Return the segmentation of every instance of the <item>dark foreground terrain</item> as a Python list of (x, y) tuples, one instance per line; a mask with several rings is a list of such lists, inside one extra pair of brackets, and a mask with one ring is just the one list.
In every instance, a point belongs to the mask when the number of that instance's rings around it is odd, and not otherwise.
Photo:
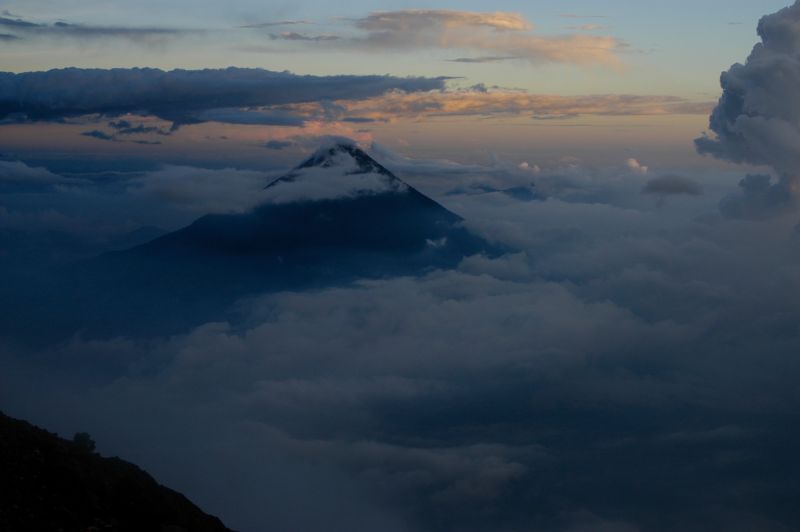
[(0, 413), (0, 530), (4, 532), (97, 531), (212, 532), (228, 530), (218, 518), (205, 514), (184, 496), (159, 484), (143, 470), (118, 458), (103, 458), (83, 446), (66, 440), (23, 421), (12, 419)]

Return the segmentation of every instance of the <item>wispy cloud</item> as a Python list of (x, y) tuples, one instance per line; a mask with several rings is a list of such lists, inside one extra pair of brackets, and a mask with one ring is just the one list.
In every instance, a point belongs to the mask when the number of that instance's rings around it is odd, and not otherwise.
[(564, 13), (560, 15), (562, 18), (579, 19), (605, 19), (609, 17), (602, 15), (590, 15), (571, 13)]
[(602, 30), (607, 28), (607, 26), (599, 24), (582, 24), (580, 25), (567, 26), (567, 29), (578, 31), (595, 31)]
[(313, 22), (305, 20), (282, 20), (278, 21), (275, 21), (258, 23), (240, 26), (240, 28), (247, 29), (252, 29), (267, 28), (285, 26), (301, 25), (305, 25), (314, 24)]
[(519, 13), (499, 12), (489, 13), (443, 10), (402, 10), (394, 11), (374, 12), (363, 18), (356, 20), (356, 27), (370, 31), (381, 31), (410, 33), (417, 32), (426, 27), (434, 29), (449, 28), (468, 28), (483, 27), (503, 31), (533, 30), (533, 25), (527, 21)]
[(111, 141), (116, 141), (113, 135), (111, 135), (103, 131), (99, 130), (91, 130), (80, 133), (83, 136), (94, 138), (98, 140)]
[(56, 38), (87, 39), (102, 39), (115, 38), (138, 42), (151, 43), (162, 42), (166, 39), (197, 32), (197, 30), (192, 30), (164, 27), (132, 27), (111, 25), (107, 26), (72, 23), (62, 21), (48, 22), (35, 22), (12, 16), (5, 11), (6, 16), (0, 17), (0, 29), (4, 30), (13, 39)]
[[(425, 49), (448, 49), (481, 52), (488, 55), (503, 57), (517, 57), (533, 63), (565, 63), (581, 65), (620, 65), (618, 54), (626, 44), (614, 37), (581, 34), (552, 36), (536, 35), (534, 25), (518, 13), (498, 12), (491, 13), (449, 10), (400, 10), (375, 12), (361, 18), (347, 20), (351, 26), (347, 32), (340, 34), (335, 47), (369, 52), (406, 51)], [(329, 38), (321, 39), (298, 37), (284, 39), (297, 41), (334, 40)], [(334, 44), (326, 41), (326, 46)]]
[(642, 193), (664, 197), (677, 195), (698, 196), (702, 194), (703, 190), (701, 185), (693, 179), (679, 175), (664, 175), (652, 179), (646, 183), (642, 190)]
[(566, 96), (534, 94), (524, 91), (500, 90), (488, 90), (484, 88), (408, 93), (400, 91), (391, 91), (378, 97), (359, 100), (336, 101), (324, 106), (316, 102), (290, 105), (286, 107), (305, 116), (332, 117), (338, 119), (348, 116), (376, 119), (408, 118), (415, 119), (443, 116), (506, 115), (519, 115), (539, 119), (574, 117), (584, 115), (613, 115), (618, 116), (639, 115), (706, 114), (713, 104), (709, 102), (694, 102), (675, 96), (611, 95)]
[(41, 25), (26, 21), (18, 18), (0, 17), (0, 26), (10, 28), (34, 28), (41, 27)]
[(516, 59), (520, 59), (515, 56), (483, 56), (481, 57), (464, 57), (447, 60), (451, 62), (464, 63), (488, 63), (501, 62)]
[(320, 42), (336, 41), (341, 39), (341, 37), (334, 35), (310, 35), (293, 32), (283, 32), (278, 34), (270, 34), (270, 39), (275, 40), (301, 41)]

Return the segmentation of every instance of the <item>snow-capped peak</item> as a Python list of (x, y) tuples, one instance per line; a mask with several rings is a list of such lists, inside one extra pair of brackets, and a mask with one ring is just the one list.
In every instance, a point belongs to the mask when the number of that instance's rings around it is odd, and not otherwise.
[(323, 147), (289, 173), (271, 182), (266, 188), (268, 201), (275, 203), (286, 203), (300, 201), (312, 201), (388, 193), (403, 193), (408, 191), (409, 187), (352, 142), (339, 140)]

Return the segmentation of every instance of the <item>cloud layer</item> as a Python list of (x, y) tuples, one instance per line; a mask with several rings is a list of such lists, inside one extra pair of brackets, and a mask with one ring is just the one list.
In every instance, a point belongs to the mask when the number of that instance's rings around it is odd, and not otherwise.
[(711, 104), (690, 101), (682, 98), (670, 96), (616, 95), (567, 96), (534, 94), (528, 92), (497, 89), (493, 90), (478, 87), (461, 90), (405, 92), (401, 91), (390, 91), (380, 96), (358, 100), (353, 99), (334, 101), (325, 105), (315, 102), (304, 104), (292, 104), (284, 107), (305, 116), (339, 118), (351, 116), (375, 120), (383, 120), (395, 118), (418, 118), (442, 116), (521, 115), (536, 119), (550, 119), (569, 118), (584, 115), (626, 116), (637, 115), (706, 114)]
[[(798, 493), (789, 449), (799, 436), (790, 421), (800, 403), (796, 393), (797, 307), (792, 295), (800, 283), (785, 241), (792, 226), (749, 226), (687, 219), (682, 210), (651, 210), (639, 193), (641, 179), (615, 180), (612, 173), (603, 186), (627, 186), (640, 203), (628, 208), (606, 201), (557, 198), (530, 204), (501, 194), (447, 196), (445, 200), (479, 229), (515, 246), (518, 251), (500, 258), (471, 257), (457, 270), (306, 292), (255, 296), (240, 306), (242, 319), (197, 325), (190, 333), (165, 339), (80, 338), (37, 356), (72, 368), (107, 368), (114, 377), (73, 383), (2, 350), (2, 394), (8, 408), (62, 431), (90, 430), (104, 452), (129, 455), (239, 530), (376, 530), (418, 531), (731, 529), (790, 530), (797, 521), (790, 502)], [(148, 186), (131, 189), (131, 202), (141, 194), (181, 208), (174, 191), (203, 189), (207, 209), (217, 196), (220, 206), (229, 202), (212, 183), (214, 171), (167, 168), (137, 179)], [(220, 171), (234, 189), (236, 179), (256, 184), (258, 176)], [(31, 399), (32, 378), (49, 389), (48, 396)], [(435, 181), (434, 162), (417, 162), (417, 169)], [(764, 260), (774, 265), (769, 276), (763, 276)]]
[[(239, 530), (385, 530), (403, 532), (529, 530), (791, 530), (797, 528), (795, 460), (798, 363), (797, 249), (792, 218), (751, 225), (715, 215), (717, 201), (731, 188), (708, 187), (702, 196), (685, 195), (685, 181), (655, 177), (651, 189), (671, 199), (659, 209), (642, 191), (646, 178), (622, 158), (618, 166), (595, 171), (572, 163), (537, 169), (499, 161), (490, 166), (414, 160), (378, 150), (379, 162), (465, 218), (471, 229), (515, 249), (503, 257), (470, 256), (454, 271), (434, 271), (420, 277), (376, 280), (298, 293), (252, 294), (219, 323), (198, 323), (188, 332), (164, 338), (75, 336), (65, 343), (44, 347), (14, 347), (13, 336), (0, 344), (0, 397), (6, 410), (67, 434), (88, 429), (105, 453), (129, 456)], [(263, 186), (275, 176), (241, 170), (167, 166), (143, 171), (90, 172), (68, 186), (58, 172), (10, 162), (2, 166), (8, 188), (27, 182), (35, 189), (4, 189), (0, 221), (0, 244), (21, 273), (8, 273), (9, 259), (0, 263), (9, 280), (0, 291), (33, 286), (29, 271), (108, 248), (145, 223), (175, 229), (203, 213), (245, 209), (263, 198)], [(503, 189), (527, 184), (542, 194), (536, 201), (518, 200)], [(651, 163), (650, 175), (672, 175)]]
[(149, 114), (180, 123), (220, 119), (240, 123), (244, 119), (240, 113), (234, 121), (231, 117), (238, 108), (318, 101), (322, 99), (364, 98), (377, 96), (389, 90), (416, 91), (444, 88), (444, 80), (435, 78), (401, 78), (389, 76), (301, 76), (285, 72), (274, 72), (260, 69), (184, 70), (163, 71), (156, 69), (70, 69), (17, 74), (0, 72), (0, 118), (54, 119), (91, 114), (116, 115), (126, 113)]

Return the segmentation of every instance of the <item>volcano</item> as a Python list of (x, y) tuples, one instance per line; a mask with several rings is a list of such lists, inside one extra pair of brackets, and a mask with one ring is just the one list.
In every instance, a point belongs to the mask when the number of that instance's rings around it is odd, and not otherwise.
[(186, 228), (157, 239), (128, 253), (142, 257), (189, 258), (212, 262), (219, 259), (241, 261), (240, 267), (286, 271), (275, 281), (284, 282), (289, 270), (306, 272), (297, 282), (313, 282), (333, 276), (354, 277), (375, 277), (414, 272), (420, 269), (453, 267), (465, 256), (488, 251), (489, 245), (465, 229), (461, 218), (399, 179), (354, 144), (339, 142), (323, 148), (285, 175), (265, 186), (265, 202), (248, 213), (204, 216)]
[(291, 171), (265, 185), (262, 203), (246, 213), (205, 215), (188, 226), (130, 249), (108, 253), (73, 269), (67, 282), (59, 281), (60, 287), (67, 286), (68, 304), (47, 305), (64, 309), (68, 330), (99, 331), (105, 334), (172, 334), (212, 320), (225, 319), (234, 302), (250, 295), (341, 286), (360, 280), (420, 275), (433, 270), (455, 268), (464, 257), (477, 254), (496, 255), (503, 251), (466, 229), (462, 218), (401, 180), (352, 142), (335, 142), (322, 148)]

